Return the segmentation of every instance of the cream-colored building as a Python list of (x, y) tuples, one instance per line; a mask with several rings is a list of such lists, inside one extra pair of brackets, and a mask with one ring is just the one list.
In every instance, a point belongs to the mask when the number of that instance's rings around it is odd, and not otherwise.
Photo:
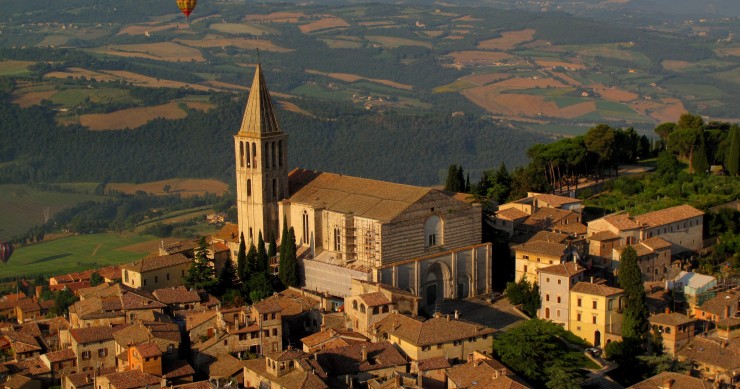
[(567, 245), (560, 243), (544, 241), (530, 241), (512, 248), (515, 254), (515, 281), (518, 282), (521, 278), (526, 277), (529, 282), (536, 282), (538, 279), (537, 270), (559, 264), (567, 260), (566, 253)]
[(659, 237), (654, 237), (642, 241), (636, 244), (620, 246), (614, 249), (612, 264), (612, 270), (618, 270), (621, 257), (623, 252), (627, 247), (631, 247), (635, 250), (637, 257), (637, 263), (642, 275), (643, 282), (658, 281), (664, 281), (668, 275), (668, 271), (671, 263), (671, 243)]
[(385, 283), (409, 291), (422, 298), (426, 304), (433, 304), (447, 298), (461, 298), (490, 292), (492, 264), (491, 244), (482, 244), (482, 209), (450, 193), (438, 190), (303, 169), (288, 170), (287, 137), (279, 126), (261, 68), (258, 64), (240, 129), (234, 137), (239, 231), (248, 243), (256, 241), (261, 232), (266, 241), (269, 236), (281, 236), (282, 220), (295, 230), (307, 288), (343, 297), (350, 293), (352, 278)]
[(347, 317), (349, 327), (365, 336), (369, 336), (369, 329), (375, 324), (393, 312), (412, 315), (418, 315), (418, 302), (419, 298), (409, 292), (405, 291), (382, 284), (357, 280), (352, 280), (352, 290), (350, 296), (345, 297), (344, 311)]
[(601, 346), (613, 340), (621, 340), (622, 302), (623, 290), (602, 284), (589, 282), (579, 282), (570, 289), (570, 331), (597, 347)]
[(184, 284), (184, 280), (191, 265), (192, 261), (182, 254), (175, 254), (170, 255), (147, 257), (135, 263), (121, 265), (123, 281), (122, 279), (123, 284), (132, 288), (140, 288), (151, 292), (157, 289), (171, 287), (176, 287)]
[(389, 341), (399, 349), (410, 359), (414, 361), (424, 360), (437, 357), (444, 357), (455, 363), (465, 361), (473, 352), (478, 351), (488, 355), (492, 353), (494, 329), (480, 325), (460, 320), (449, 315), (443, 316), (438, 314), (434, 317), (423, 321), (409, 316), (394, 313), (374, 325), (371, 330), (372, 339), (377, 342), (382, 341)]
[(541, 303), (541, 307), (537, 314), (540, 319), (549, 320), (569, 330), (570, 290), (577, 283), (584, 280), (584, 273), (586, 269), (575, 262), (567, 262), (542, 268), (538, 270), (538, 283), (540, 291)]

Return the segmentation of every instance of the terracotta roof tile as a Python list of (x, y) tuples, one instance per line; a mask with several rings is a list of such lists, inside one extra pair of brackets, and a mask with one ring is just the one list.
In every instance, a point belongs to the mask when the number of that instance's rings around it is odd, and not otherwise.
[(382, 221), (390, 221), (414, 203), (432, 191), (432, 189), (336, 174), (319, 172), (300, 169), (295, 169), (289, 173), (290, 194), (290, 201), (341, 213), (352, 213), (356, 216)]
[(152, 343), (148, 343), (144, 344), (141, 344), (134, 346), (140, 355), (145, 358), (159, 356), (163, 355), (161, 351), (157, 345)]
[(547, 231), (539, 231), (532, 236), (532, 237), (527, 240), (527, 243), (532, 242), (541, 241), (559, 243), (566, 243), (569, 238), (569, 235), (555, 232)]
[(729, 341), (724, 340), (720, 342), (715, 340), (706, 338), (700, 336), (692, 338), (688, 344), (676, 354), (681, 360), (688, 359), (701, 363), (720, 368), (724, 370), (736, 370), (740, 369), (740, 338), (736, 338)]
[[(395, 366), (403, 366), (407, 363), (405, 358), (388, 342), (380, 342), (378, 343), (360, 343), (344, 347), (335, 348), (321, 351), (317, 354), (317, 360), (330, 376), (337, 376), (377, 370)], [(363, 348), (366, 350), (367, 360), (362, 360), (362, 353)]]
[(179, 385), (175, 385), (174, 388), (181, 389), (216, 389), (214, 385), (208, 381), (197, 381), (199, 382), (195, 382)]
[(606, 241), (620, 239), (620, 236), (610, 231), (601, 231), (593, 234), (586, 239), (597, 241)]
[(695, 320), (685, 315), (678, 313), (673, 312), (669, 313), (662, 313), (651, 316), (647, 320), (652, 323), (672, 325), (680, 325), (689, 323), (695, 321)]
[(191, 365), (187, 361), (181, 360), (175, 360), (163, 359), (163, 377), (169, 379), (195, 375), (195, 371)]
[(25, 359), (26, 360), (19, 361), (17, 365), (29, 373), (33, 375), (37, 375), (49, 373), (51, 370), (42, 360), (39, 355), (34, 357)]
[(566, 277), (571, 277), (578, 274), (582, 273), (586, 270), (583, 266), (579, 266), (575, 263), (571, 262), (566, 262), (546, 267), (538, 269), (537, 272), (543, 273)]
[(46, 358), (51, 362), (58, 362), (67, 360), (76, 359), (76, 355), (72, 349), (65, 349), (51, 352), (45, 354)]
[(69, 330), (71, 336), (79, 343), (85, 344), (85, 343), (105, 341), (110, 341), (114, 340), (113, 333), (128, 326), (126, 325), (121, 325), (116, 327), (106, 326), (97, 326), (81, 328), (75, 328)]
[(154, 290), (152, 293), (159, 301), (165, 304), (183, 304), (200, 302), (201, 298), (197, 291), (193, 290), (189, 290), (183, 286), (179, 286), (177, 287), (166, 288)]
[(522, 389), (531, 387), (524, 383), (515, 375), (503, 366), (500, 362), (490, 359), (484, 359), (455, 366), (447, 370), (448, 379), (456, 385), (456, 387), (463, 388), (477, 387), (495, 389)]
[(272, 360), (280, 362), (306, 358), (308, 357), (308, 354), (299, 349), (291, 349), (283, 351), (275, 352), (266, 354), (266, 357)]
[(398, 337), (416, 346), (422, 346), (450, 342), (457, 340), (463, 340), (473, 337), (487, 335), (494, 333), (494, 329), (477, 324), (447, 317), (436, 317), (422, 321), (402, 314), (393, 313), (374, 325), (373, 329), (377, 328), (379, 333), (387, 333)]
[(441, 369), (450, 368), (451, 366), (447, 358), (443, 357), (438, 357), (434, 358), (420, 360), (418, 362), (418, 370), (421, 371), (437, 370)]
[(686, 374), (682, 374), (671, 372), (663, 372), (631, 386), (627, 389), (663, 389), (669, 387), (672, 389), (709, 389), (713, 388), (712, 383)]
[(567, 204), (582, 203), (583, 201), (579, 199), (564, 196), (560, 196), (551, 194), (541, 194), (533, 197), (539, 202), (543, 202), (552, 207), (559, 207)]
[(724, 317), (726, 307), (729, 307), (730, 315), (734, 315), (740, 305), (740, 293), (733, 291), (718, 292), (714, 297), (703, 303), (700, 308), (703, 311), (722, 317)]
[(386, 295), (381, 292), (370, 292), (372, 293), (367, 293), (357, 296), (369, 307), (379, 306), (384, 305), (390, 304), (392, 302), (386, 296)]
[(525, 218), (529, 216), (527, 213), (515, 208), (509, 208), (499, 211), (495, 214), (497, 218), (504, 219), (512, 221)]
[(253, 305), (252, 308), (256, 310), (259, 314), (272, 313), (276, 313), (281, 311), (282, 309), (280, 305), (274, 302), (266, 301), (262, 301)]
[(608, 215), (602, 218), (602, 219), (621, 231), (628, 230), (639, 229), (641, 225), (631, 218), (629, 214), (622, 213), (620, 214), (616, 214)]
[[(246, 370), (252, 371), (264, 379), (276, 384), (276, 386), (287, 389), (325, 389), (329, 387), (317, 376), (319, 372), (325, 373), (318, 364), (311, 360), (302, 360), (299, 362), (302, 367), (306, 367), (306, 370), (299, 369), (295, 369), (279, 377), (277, 377), (269, 373), (266, 368), (266, 363), (264, 359), (253, 359), (244, 361), (243, 362)], [(317, 374), (313, 374), (309, 371), (316, 371)]]
[(136, 262), (130, 264), (126, 264), (121, 266), (122, 269), (141, 273), (178, 265), (187, 264), (192, 261), (182, 254), (178, 253), (177, 254), (158, 256), (146, 257)]
[(228, 354), (222, 354), (217, 357), (217, 360), (210, 364), (209, 369), (209, 373), (210, 377), (230, 377), (237, 373), (241, 372), (244, 366), (241, 361), (234, 357)]
[(533, 253), (557, 257), (562, 257), (567, 245), (559, 243), (543, 241), (534, 241), (532, 242), (527, 242), (523, 244), (516, 246), (512, 247), (513, 250)]
[(651, 227), (656, 227), (703, 215), (703, 212), (689, 205), (685, 204), (636, 216), (634, 218), (635, 221), (640, 224), (645, 224)]
[(132, 389), (152, 385), (152, 386), (161, 384), (161, 379), (153, 375), (145, 373), (140, 370), (129, 370), (124, 372), (113, 373), (103, 376), (109, 380), (111, 389)]
[(116, 367), (105, 367), (101, 368), (99, 372), (92, 370), (70, 374), (65, 376), (74, 386), (78, 388), (86, 386), (93, 386), (93, 378), (96, 374), (102, 376), (112, 373), (116, 371)]
[(658, 237), (655, 237), (644, 240), (639, 243), (653, 250), (657, 250), (671, 247), (672, 243), (665, 240), (665, 239)]
[(578, 282), (571, 290), (571, 292), (588, 294), (593, 295), (606, 296), (610, 296), (618, 294), (623, 293), (622, 289), (612, 287), (602, 284), (593, 283), (587, 282)]
[(185, 319), (186, 323), (186, 330), (189, 331), (211, 320), (215, 320), (216, 316), (216, 311), (205, 311), (203, 312), (197, 312), (186, 315)]
[(587, 232), (587, 227), (585, 224), (578, 222), (574, 222), (564, 225), (558, 225), (550, 227), (555, 231), (571, 235), (585, 235)]

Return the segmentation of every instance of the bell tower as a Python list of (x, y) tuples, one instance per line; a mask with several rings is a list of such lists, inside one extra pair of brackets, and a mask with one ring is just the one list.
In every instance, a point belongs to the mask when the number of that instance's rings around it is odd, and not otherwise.
[(279, 240), (278, 202), (288, 197), (287, 135), (280, 129), (275, 115), (271, 98), (262, 73), (261, 65), (258, 63), (239, 132), (234, 137), (235, 142), (237, 206), (239, 232), (243, 233), (247, 244), (256, 243), (260, 232), (266, 242), (271, 235)]

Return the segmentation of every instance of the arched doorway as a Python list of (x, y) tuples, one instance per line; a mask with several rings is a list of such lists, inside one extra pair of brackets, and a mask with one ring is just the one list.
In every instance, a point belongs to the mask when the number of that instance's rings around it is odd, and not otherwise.
[(443, 263), (435, 262), (426, 271), (423, 280), (424, 301), (426, 305), (432, 305), (442, 301), (447, 296), (446, 283), (450, 281), (450, 271)]
[(600, 331), (596, 330), (594, 334), (594, 344), (593, 342), (594, 347), (599, 347), (601, 344), (601, 335)]

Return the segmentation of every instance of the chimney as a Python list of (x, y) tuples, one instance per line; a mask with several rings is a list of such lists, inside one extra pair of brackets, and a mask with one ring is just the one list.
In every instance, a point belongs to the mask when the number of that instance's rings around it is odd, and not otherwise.
[(672, 379), (668, 379), (664, 381), (663, 389), (671, 389), (675, 381)]
[(668, 307), (665, 308), (665, 313), (668, 314), (672, 313), (671, 312), (670, 308)]
[(447, 321), (450, 321), (451, 319), (451, 317), (448, 313), (446, 316)]
[(459, 319), (459, 312), (460, 311), (456, 310), (454, 312), (454, 317), (456, 320)]
[(730, 307), (728, 304), (724, 309), (724, 318), (729, 318), (730, 316)]
[(590, 283), (593, 283), (594, 282), (594, 278), (592, 275), (590, 278)]
[(366, 362), (367, 360), (367, 349), (365, 345), (363, 345), (361, 351), (361, 362)]

